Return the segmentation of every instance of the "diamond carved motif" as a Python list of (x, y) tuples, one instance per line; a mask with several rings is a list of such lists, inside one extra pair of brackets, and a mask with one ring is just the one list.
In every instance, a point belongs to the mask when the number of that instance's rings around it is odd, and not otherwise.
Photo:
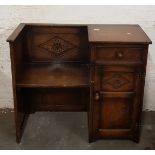
[(104, 79), (104, 83), (111, 85), (114, 89), (118, 89), (123, 86), (129, 83), (130, 81), (120, 74), (118, 73), (113, 74), (110, 78), (109, 78), (105, 80)]
[(75, 48), (76, 46), (69, 42), (64, 40), (64, 39), (61, 38), (57, 36), (54, 37), (50, 39), (44, 43), (40, 44), (39, 47), (40, 47), (45, 50), (46, 50), (53, 56), (58, 57), (64, 55), (65, 53), (66, 52), (71, 49)]

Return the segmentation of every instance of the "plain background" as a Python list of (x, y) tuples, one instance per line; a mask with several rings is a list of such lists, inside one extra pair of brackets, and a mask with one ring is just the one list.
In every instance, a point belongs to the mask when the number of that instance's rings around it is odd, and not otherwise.
[(116, 6), (0, 6), (0, 108), (13, 108), (12, 86), (11, 79), (10, 57), (9, 52), (9, 46), (6, 40), (8, 36), (12, 33), (19, 23), (65, 23), (70, 24), (68, 23), (75, 24), (139, 24), (151, 39), (154, 44), (150, 45), (148, 59), (147, 71), (146, 80), (144, 100), (144, 110), (155, 110), (154, 98), (155, 94), (155, 46), (154, 41), (155, 43), (155, 6), (120, 6)]

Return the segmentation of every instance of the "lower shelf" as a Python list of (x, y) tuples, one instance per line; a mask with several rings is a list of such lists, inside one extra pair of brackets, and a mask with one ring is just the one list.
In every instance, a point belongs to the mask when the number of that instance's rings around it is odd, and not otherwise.
[(90, 93), (89, 88), (19, 88), (17, 89), (18, 97), (18, 101), (20, 105), (22, 105), (23, 109), (20, 111), (24, 111), (26, 113), (33, 113), (37, 111), (87, 111), (88, 106), (90, 97)]

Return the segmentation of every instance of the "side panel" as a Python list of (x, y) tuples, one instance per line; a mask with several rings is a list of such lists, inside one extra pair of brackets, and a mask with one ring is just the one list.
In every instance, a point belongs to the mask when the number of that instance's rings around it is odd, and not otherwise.
[[(20, 39), (13, 43), (10, 43), (10, 55), (11, 59), (12, 77), (13, 94), (14, 104), (15, 119), (16, 133), (16, 140), (18, 144), (21, 140), (22, 134), (24, 130), (25, 125), (28, 117), (27, 108), (25, 106), (24, 101), (22, 96), (23, 96), (21, 89), (16, 87), (16, 83), (17, 77), (19, 77), (22, 71), (22, 63), (23, 57), (21, 53), (20, 52), (22, 51), (22, 47), (19, 42), (20, 42)], [(19, 53), (21, 54), (18, 54)]]

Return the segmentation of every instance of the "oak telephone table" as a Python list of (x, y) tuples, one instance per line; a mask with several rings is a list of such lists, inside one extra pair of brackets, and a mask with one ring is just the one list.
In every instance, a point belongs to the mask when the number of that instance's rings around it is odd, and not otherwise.
[(113, 138), (130, 139), (138, 143), (140, 135), (140, 124), (143, 101), (143, 97), (145, 77), (147, 59), (148, 47), (151, 41), (139, 25), (65, 25), (43, 24), (35, 24), (21, 23), (17, 28), (10, 36), (7, 40), (10, 45), (10, 49), (12, 73), (15, 117), (16, 131), (16, 141), (20, 142), (28, 116), (37, 111), (84, 111), (88, 113), (88, 124), (89, 142), (104, 138)]

